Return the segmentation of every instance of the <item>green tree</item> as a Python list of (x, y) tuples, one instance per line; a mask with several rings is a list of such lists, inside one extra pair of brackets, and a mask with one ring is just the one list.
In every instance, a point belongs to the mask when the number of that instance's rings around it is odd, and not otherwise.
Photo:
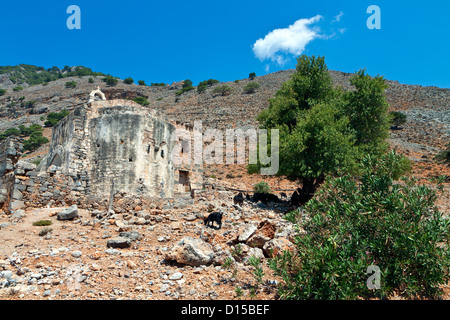
[(133, 99), (133, 101), (135, 101), (137, 103), (141, 104), (142, 106), (146, 106), (150, 104), (150, 102), (144, 97), (139, 96)]
[(366, 153), (383, 152), (387, 151), (387, 144), (384, 140), (389, 137), (390, 119), (388, 112), (389, 105), (386, 100), (385, 90), (388, 86), (382, 76), (372, 77), (366, 74), (364, 70), (356, 72), (350, 81), (355, 89), (344, 93), (343, 113), (350, 119), (350, 127), (355, 131), (356, 137), (356, 145), (361, 147), (362, 151)]
[(407, 115), (401, 112), (395, 111), (391, 111), (389, 114), (391, 123), (396, 126), (400, 126), (406, 123), (407, 117)]
[(144, 80), (139, 80), (138, 83), (140, 86), (146, 86), (146, 84)]
[(75, 81), (68, 81), (70, 82), (66, 82), (65, 85), (66, 88), (75, 88), (77, 86), (77, 82)]
[(49, 140), (45, 137), (42, 136), (42, 132), (33, 132), (30, 137), (29, 139), (24, 141), (23, 146), (24, 150), (31, 151), (33, 151), (40, 147), (42, 145), (49, 142)]
[(125, 85), (126, 84), (131, 84), (135, 81), (130, 77), (126, 78), (124, 80)]
[(256, 82), (251, 82), (246, 85), (245, 85), (243, 89), (244, 93), (249, 94), (255, 93), (257, 89), (261, 88), (260, 87), (260, 84)]
[(108, 75), (102, 80), (109, 86), (115, 86), (118, 82), (117, 78), (114, 77), (110, 75)]
[(221, 85), (216, 87), (212, 90), (213, 94), (224, 96), (225, 96), (231, 93), (233, 89), (230, 86), (226, 85)]
[(256, 73), (253, 72), (249, 74), (249, 78), (250, 80), (254, 80), (255, 76), (256, 78)]
[(47, 119), (44, 123), (45, 126), (47, 127), (51, 127), (55, 125), (61, 120), (69, 114), (69, 111), (67, 110), (63, 110), (60, 112), (51, 112), (47, 115)]

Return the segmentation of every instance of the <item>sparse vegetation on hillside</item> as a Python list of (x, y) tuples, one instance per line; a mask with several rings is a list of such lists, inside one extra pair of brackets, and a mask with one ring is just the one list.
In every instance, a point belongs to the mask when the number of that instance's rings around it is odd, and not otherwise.
[(47, 69), (37, 66), (22, 64), (15, 66), (0, 66), (0, 74), (8, 74), (11, 81), (15, 84), (23, 84), (25, 83), (31, 86), (34, 85), (41, 84), (67, 77), (76, 76), (100, 76), (104, 74), (98, 72), (94, 72), (89, 68), (81, 66), (71, 67), (65, 66), (62, 70), (55, 66), (51, 68)]

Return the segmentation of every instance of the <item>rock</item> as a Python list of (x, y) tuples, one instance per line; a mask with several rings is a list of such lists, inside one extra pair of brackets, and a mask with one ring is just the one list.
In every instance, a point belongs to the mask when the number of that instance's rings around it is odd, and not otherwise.
[(15, 200), (10, 203), (10, 208), (9, 206), (10, 211), (13, 211), (24, 208), (25, 206), (25, 205), (24, 201)]
[(252, 223), (244, 227), (244, 228), (239, 234), (238, 239), (237, 237), (238, 242), (245, 242), (255, 233), (257, 229), (257, 225)]
[(57, 214), (57, 219), (60, 220), (72, 220), (78, 217), (78, 210), (76, 205), (73, 205), (63, 210)]
[(26, 161), (20, 160), (19, 160), (16, 165), (17, 167), (25, 171), (31, 171), (35, 170), (37, 166), (34, 164)]
[(197, 266), (209, 264), (213, 260), (215, 255), (210, 244), (207, 243), (200, 239), (196, 239), (189, 237), (184, 237), (170, 250), (166, 256), (166, 259), (170, 260), (174, 260), (179, 263), (193, 266)]
[(248, 263), (249, 258), (253, 256), (260, 259), (264, 259), (265, 258), (264, 255), (263, 250), (259, 248), (250, 248), (246, 253), (247, 256), (243, 259), (243, 263), (245, 264), (249, 264)]
[(263, 247), (267, 241), (271, 240), (270, 238), (260, 234), (256, 234), (250, 238), (247, 242), (248, 245), (252, 247), (263, 248)]
[(107, 243), (107, 247), (112, 248), (127, 248), (131, 247), (132, 240), (130, 238), (124, 237), (118, 236), (120, 237), (113, 238), (108, 240)]
[(23, 195), (18, 189), (14, 189), (12, 194), (12, 198), (16, 200), (22, 200), (23, 196)]
[(81, 257), (82, 253), (81, 251), (74, 251), (70, 254), (74, 257), (77, 258)]
[(0, 273), (0, 277), (6, 278), (8, 279), (12, 277), (13, 273), (13, 272), (8, 270), (6, 271), (1, 271)]
[(26, 214), (24, 210), (18, 209), (20, 210), (16, 210), (12, 216), (13, 219), (20, 219), (24, 218)]
[(169, 280), (179, 280), (183, 278), (183, 274), (179, 272), (176, 272), (174, 273), (169, 276)]
[(122, 237), (124, 237), (130, 239), (131, 241), (140, 240), (142, 239), (142, 235), (139, 232), (135, 231), (128, 231), (124, 232), (120, 232), (119, 236)]
[(295, 247), (293, 243), (288, 240), (284, 238), (277, 238), (269, 241), (263, 246), (263, 251), (265, 256), (271, 258), (275, 257), (282, 253), (283, 251), (287, 250), (292, 252), (295, 251)]

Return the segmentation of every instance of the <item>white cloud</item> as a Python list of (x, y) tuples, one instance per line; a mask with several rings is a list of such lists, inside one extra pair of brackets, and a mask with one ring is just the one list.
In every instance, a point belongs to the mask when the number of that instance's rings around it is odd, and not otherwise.
[(332, 23), (339, 22), (343, 16), (345, 14), (341, 11), (338, 15), (335, 16), (332, 22)]
[(323, 37), (320, 33), (320, 29), (317, 27), (311, 27), (311, 25), (323, 19), (322, 15), (317, 15), (309, 19), (300, 19), (298, 20), (287, 28), (277, 29), (270, 32), (263, 38), (258, 39), (253, 45), (253, 50), (256, 57), (262, 61), (268, 59), (276, 62), (280, 65), (283, 65), (286, 61), (282, 54), (300, 55), (304, 52), (306, 45), (315, 39)]

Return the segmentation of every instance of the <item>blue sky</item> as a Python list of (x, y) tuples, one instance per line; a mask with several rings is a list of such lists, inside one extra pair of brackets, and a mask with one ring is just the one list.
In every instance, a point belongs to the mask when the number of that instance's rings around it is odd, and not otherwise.
[[(2, 37), (0, 55), (0, 65), (32, 64), (45, 67), (81, 65), (122, 78), (130, 76), (136, 80), (171, 83), (189, 78), (196, 84), (200, 81), (211, 78), (225, 81), (246, 78), (251, 71), (259, 75), (295, 67), (297, 53), (325, 56), (329, 69), (350, 72), (365, 68), (370, 75), (382, 75), (389, 79), (409, 84), (433, 85), (450, 89), (450, 25), (450, 1), (386, 1), (382, 0), (332, 1), (294, 1), (276, 0), (241, 1), (130, 0), (124, 1), (43, 0), (39, 1), (10, 1), (3, 3), (0, 18)], [(381, 30), (369, 30), (365, 23), (370, 16), (366, 11), (370, 5), (377, 5), (381, 10)], [(81, 8), (81, 30), (69, 30), (65, 24), (70, 15), (66, 11), (71, 4)], [(256, 52), (254, 45), (260, 39)]]

